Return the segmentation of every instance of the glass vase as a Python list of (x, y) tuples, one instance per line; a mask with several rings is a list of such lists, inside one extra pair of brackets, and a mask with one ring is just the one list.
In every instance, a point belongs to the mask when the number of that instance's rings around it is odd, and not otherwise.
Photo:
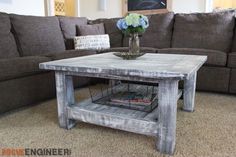
[(140, 50), (139, 37), (138, 33), (132, 33), (131, 35), (130, 33), (129, 42), (129, 53), (135, 54), (139, 54), (140, 52)]

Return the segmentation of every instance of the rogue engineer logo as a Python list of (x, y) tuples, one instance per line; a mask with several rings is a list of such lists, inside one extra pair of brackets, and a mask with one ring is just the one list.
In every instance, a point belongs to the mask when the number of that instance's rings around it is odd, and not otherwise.
[(0, 148), (0, 155), (1, 157), (8, 156), (71, 156), (71, 149), (57, 148)]

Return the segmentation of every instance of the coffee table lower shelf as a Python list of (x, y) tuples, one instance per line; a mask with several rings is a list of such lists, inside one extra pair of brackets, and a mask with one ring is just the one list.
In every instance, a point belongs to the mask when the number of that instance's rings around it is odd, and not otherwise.
[[(98, 104), (93, 103), (91, 99), (90, 99), (80, 102), (75, 105), (69, 106), (67, 108), (68, 119), (75, 120), (77, 120), (85, 122), (102, 126), (104, 126), (121, 130), (152, 136), (156, 137), (158, 134), (158, 107), (153, 110), (153, 111), (149, 113), (135, 110), (110, 106)], [(182, 90), (179, 90), (178, 99), (180, 98), (182, 94)]]

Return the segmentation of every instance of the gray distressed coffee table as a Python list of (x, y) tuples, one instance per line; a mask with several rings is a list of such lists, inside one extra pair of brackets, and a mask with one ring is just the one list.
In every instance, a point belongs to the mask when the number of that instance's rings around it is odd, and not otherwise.
[[(176, 139), (176, 125), (177, 103), (180, 96), (178, 87), (178, 83), (180, 80), (184, 80), (184, 88), (183, 92), (184, 100), (183, 110), (191, 112), (194, 110), (194, 104), (197, 70), (204, 64), (207, 59), (207, 56), (181, 55), (155, 54), (147, 54), (135, 60), (123, 60), (115, 56), (111, 53), (102, 54), (75, 58), (74, 58), (42, 63), (40, 65), (40, 69), (55, 70), (58, 109), (59, 123), (60, 127), (68, 129), (72, 128), (75, 124), (75, 120), (86, 122), (99, 125), (118, 129), (157, 137), (156, 147), (161, 153), (174, 154)], [(75, 103), (72, 76), (80, 76), (104, 78), (114, 80), (123, 80), (158, 83), (158, 104), (159, 106), (150, 113), (140, 111), (109, 106), (92, 103), (91, 98), (82, 102)]]

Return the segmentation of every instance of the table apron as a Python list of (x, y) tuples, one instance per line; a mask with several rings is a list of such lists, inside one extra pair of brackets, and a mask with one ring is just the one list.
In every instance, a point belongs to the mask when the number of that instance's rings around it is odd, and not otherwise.
[(62, 73), (66, 75), (73, 76), (87, 77), (98, 78), (108, 79), (115, 80), (134, 81), (141, 82), (154, 83), (158, 83), (162, 80), (167, 80), (165, 79), (172, 80), (183, 80), (187, 77), (183, 76), (173, 77), (172, 76), (168, 77), (151, 77), (135, 76), (121, 76), (106, 74), (98, 73), (100, 74), (92, 73), (87, 73), (75, 72), (55, 71), (61, 73)]

